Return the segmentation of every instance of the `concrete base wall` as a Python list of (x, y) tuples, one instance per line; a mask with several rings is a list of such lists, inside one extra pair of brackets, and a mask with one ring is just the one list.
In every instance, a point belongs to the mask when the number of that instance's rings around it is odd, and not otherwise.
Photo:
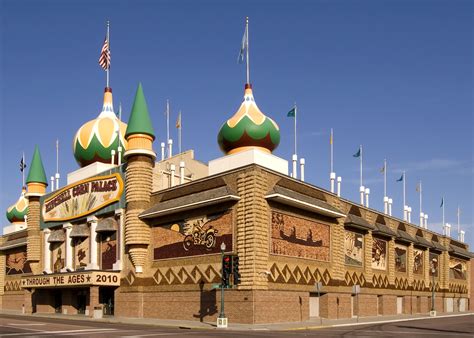
[(397, 297), (392, 295), (383, 295), (379, 297), (379, 314), (382, 315), (396, 315), (397, 311)]
[[(115, 315), (121, 317), (133, 317), (193, 320), (206, 321), (215, 321), (220, 313), (221, 295), (220, 290), (203, 290), (202, 292), (196, 291), (170, 292), (125, 292), (117, 291), (115, 295), (116, 302), (115, 307)], [(231, 323), (272, 323), (288, 321), (303, 321), (309, 319), (309, 294), (305, 292), (271, 291), (247, 290), (243, 291), (231, 290), (225, 290), (224, 299), (224, 313)]]
[(2, 299), (2, 306), (1, 308), (5, 310), (11, 310), (22, 311), (24, 301), (23, 292), (24, 291), (21, 291), (17, 292), (6, 293), (1, 297)]

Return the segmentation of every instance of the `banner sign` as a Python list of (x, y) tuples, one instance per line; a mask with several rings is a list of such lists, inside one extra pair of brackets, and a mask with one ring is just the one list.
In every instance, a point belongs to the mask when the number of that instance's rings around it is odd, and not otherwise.
[(82, 272), (62, 274), (44, 275), (40, 275), (25, 277), (21, 279), (21, 288), (38, 288), (59, 287), (68, 286), (66, 287), (83, 286), (120, 286), (120, 272), (111, 272), (89, 271), (87, 272)]
[(42, 214), (44, 222), (57, 221), (66, 221), (85, 216), (98, 210), (119, 200), (122, 194), (124, 186), (123, 181), (120, 174), (116, 173), (111, 175), (92, 178), (77, 182), (61, 189), (57, 191), (51, 196), (44, 200), (42, 207)]

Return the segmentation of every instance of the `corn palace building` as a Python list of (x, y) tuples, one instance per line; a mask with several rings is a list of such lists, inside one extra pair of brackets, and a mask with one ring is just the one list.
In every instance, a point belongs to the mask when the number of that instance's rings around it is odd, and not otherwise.
[(464, 243), (344, 199), (333, 193), (289, 176), (287, 161), (272, 154), (281, 140), (278, 125), (260, 111), (255, 102), (251, 85), (246, 84), (243, 102), (235, 115), (225, 122), (218, 134), (218, 143), (225, 155), (206, 164), (196, 160), (192, 150), (171, 157), (171, 146), (165, 157), (165, 145), (161, 144), (161, 159), (157, 160), (153, 146), (155, 137), (142, 87), (138, 87), (128, 124), (121, 122), (114, 113), (111, 88), (105, 88), (103, 109), (97, 118), (84, 124), (74, 137), (74, 155), (81, 168), (68, 174), (66, 186), (47, 193), (48, 184), (38, 147), (30, 161), (26, 187), (18, 200), (7, 212), (9, 222), (0, 241), (0, 306), (3, 311), (30, 313), (56, 313), (92, 316), (95, 312), (122, 317), (157, 318), (196, 320), (215, 320), (220, 311), (220, 293), (216, 288), (221, 282), (222, 242), (226, 253), (238, 255), (241, 283), (225, 290), (225, 313), (231, 322), (251, 323), (302, 321), (315, 316), (326, 318), (424, 313), (430, 312), (433, 292), (436, 312), (462, 312), (468, 310), (472, 275), (469, 249)]

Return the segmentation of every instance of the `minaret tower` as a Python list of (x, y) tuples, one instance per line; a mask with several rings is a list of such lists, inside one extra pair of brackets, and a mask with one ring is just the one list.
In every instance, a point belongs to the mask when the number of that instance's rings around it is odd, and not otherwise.
[(135, 268), (136, 273), (144, 273), (143, 269), (147, 260), (147, 249), (150, 242), (150, 230), (149, 226), (138, 218), (139, 214), (149, 206), (152, 184), (152, 177), (154, 162), (156, 155), (152, 147), (155, 137), (146, 102), (141, 83), (137, 89), (133, 106), (126, 131), (125, 136), (128, 146), (124, 156), (127, 162), (126, 177), (126, 199), (125, 242), (128, 247), (131, 260)]
[(29, 261), (33, 274), (40, 274), (40, 249), (41, 245), (40, 236), (40, 197), (46, 193), (46, 188), (48, 185), (44, 168), (38, 146), (36, 146), (34, 152), (26, 182), (27, 186), (27, 192), (26, 196), (28, 200), (27, 229), (28, 233), (27, 242), (27, 260)]

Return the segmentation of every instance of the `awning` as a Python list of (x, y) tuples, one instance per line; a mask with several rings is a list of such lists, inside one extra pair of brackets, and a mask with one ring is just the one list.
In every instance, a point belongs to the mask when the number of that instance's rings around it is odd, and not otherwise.
[(462, 256), (469, 259), (474, 257), (470, 252), (463, 248), (459, 247), (455, 245), (450, 244), (449, 248), (449, 252), (457, 255)]
[(375, 230), (376, 228), (375, 226), (371, 224), (363, 218), (359, 216), (351, 214), (348, 214), (344, 222), (345, 225), (347, 225), (364, 230)]
[(334, 218), (345, 217), (346, 215), (324, 201), (279, 186), (276, 186), (264, 197), (268, 200), (275, 201), (279, 203), (295, 207), (301, 209), (309, 211)]
[(433, 245), (433, 249), (435, 249), (441, 251), (447, 251), (447, 249), (442, 245), (438, 242), (436, 241), (431, 241)]
[(380, 223), (375, 223), (375, 225), (377, 229), (372, 232), (373, 234), (378, 235), (386, 236), (391, 237), (396, 237), (397, 235), (397, 233), (393, 231), (390, 227), (384, 224)]
[(116, 231), (118, 227), (117, 225), (117, 221), (113, 217), (109, 217), (107, 218), (101, 219), (99, 220), (97, 225), (96, 230), (97, 233), (106, 232), (112, 232)]
[(189, 210), (220, 204), (232, 201), (237, 201), (241, 198), (228, 187), (224, 186), (212, 189), (160, 202), (148, 209), (142, 212), (138, 217), (142, 219), (148, 219), (173, 214)]
[(422, 246), (428, 248), (432, 248), (433, 246), (431, 242), (427, 240), (423, 237), (422, 236), (416, 235), (417, 242), (416, 244), (420, 246)]
[(398, 233), (397, 240), (411, 243), (415, 243), (417, 242), (416, 238), (415, 238), (405, 231), (403, 230), (399, 230), (397, 231)]
[(52, 230), (50, 236), (49, 234), (48, 242), (51, 243), (60, 243), (65, 241), (65, 234), (63, 229), (58, 229), (60, 230)]
[(89, 237), (89, 229), (87, 225), (88, 224), (76, 224), (78, 225), (73, 225), (70, 235), (71, 238), (80, 238)]
[(1, 251), (18, 247), (23, 246), (27, 244), (27, 237), (22, 237), (24, 238), (20, 238), (8, 241), (4, 243), (0, 246), (0, 251)]

